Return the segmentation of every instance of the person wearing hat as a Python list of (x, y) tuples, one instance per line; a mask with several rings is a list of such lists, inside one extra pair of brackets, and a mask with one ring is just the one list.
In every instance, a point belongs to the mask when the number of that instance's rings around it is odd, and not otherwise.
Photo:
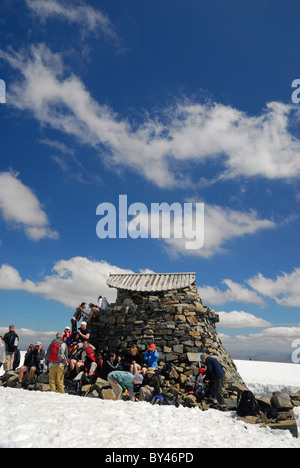
[(129, 372), (125, 371), (113, 371), (108, 374), (107, 379), (111, 386), (114, 392), (115, 396), (115, 400), (122, 400), (122, 396), (126, 389), (128, 390), (131, 401), (136, 401), (134, 394), (134, 384), (139, 385), (143, 382), (143, 376), (140, 374), (134, 375)]
[(87, 328), (87, 322), (83, 321), (81, 324), (80, 328), (77, 330), (76, 337), (77, 339), (81, 344), (80, 348), (81, 346), (82, 348), (82, 344), (84, 341), (88, 341), (90, 337), (90, 329)]
[(156, 348), (155, 344), (151, 344), (148, 349), (144, 354), (144, 359), (147, 365), (147, 367), (156, 368), (157, 370), (158, 366), (158, 360), (159, 354)]
[(222, 395), (222, 391), (225, 375), (223, 368), (219, 361), (215, 358), (211, 357), (204, 353), (200, 357), (201, 364), (206, 366), (206, 370), (204, 376), (204, 380), (209, 380), (210, 384), (211, 384), (210, 389), (210, 394), (213, 400), (213, 403), (217, 405), (221, 405), (221, 407), (226, 408), (226, 404), (224, 399)]
[(71, 330), (69, 326), (66, 326), (64, 330), (63, 340), (64, 342), (68, 342), (67, 340), (70, 338), (71, 334)]
[(25, 356), (24, 363), (20, 370), (19, 377), (17, 385), (18, 388), (21, 388), (24, 375), (25, 373), (27, 376), (27, 382), (24, 382), (24, 384), (29, 383), (33, 379), (34, 375), (43, 372), (43, 364), (45, 357), (45, 352), (42, 348), (42, 343), (38, 341), (33, 345), (30, 345)]
[(140, 401), (146, 401), (150, 402), (155, 395), (159, 395), (161, 391), (160, 386), (160, 382), (158, 377), (156, 374), (156, 369), (152, 367), (151, 367), (147, 369), (147, 370), (143, 380), (142, 387), (140, 388), (139, 397)]

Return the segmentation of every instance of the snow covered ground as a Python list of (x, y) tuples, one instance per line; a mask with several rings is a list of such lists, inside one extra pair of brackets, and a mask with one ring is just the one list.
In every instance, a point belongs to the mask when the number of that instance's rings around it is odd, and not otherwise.
[[(289, 431), (275, 431), (255, 425), (249, 425), (237, 420), (235, 413), (224, 413), (214, 410), (203, 412), (198, 409), (153, 406), (148, 403), (117, 402), (48, 393), (40, 393), (0, 387), (0, 411), (1, 415), (0, 434), (0, 447), (25, 448), (64, 447), (81, 448), (86, 447), (111, 448), (143, 448), (170, 449), (243, 447), (290, 448), (300, 448), (300, 439), (294, 439)], [(269, 392), (275, 390), (300, 391), (299, 364), (265, 363), (250, 361), (236, 361), (240, 373), (248, 385), (252, 384), (252, 388), (260, 391)], [(296, 408), (295, 411), (300, 425), (300, 408)]]
[(241, 376), (248, 387), (254, 394), (261, 395), (271, 395), (273, 391), (278, 391), (289, 394), (296, 393), (300, 393), (300, 365), (291, 363), (264, 362), (256, 361), (241, 361), (236, 360), (235, 363)]

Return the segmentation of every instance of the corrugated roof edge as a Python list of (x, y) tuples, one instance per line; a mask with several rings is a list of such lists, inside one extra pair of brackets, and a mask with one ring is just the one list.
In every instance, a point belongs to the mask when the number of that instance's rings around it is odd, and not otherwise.
[[(182, 289), (190, 286), (195, 283), (196, 277), (196, 272), (190, 272), (188, 273), (184, 272), (182, 273), (151, 273), (129, 274), (110, 274), (106, 284), (109, 286), (118, 289), (134, 291), (164, 291), (176, 289)], [(145, 281), (147, 276), (150, 280)]]

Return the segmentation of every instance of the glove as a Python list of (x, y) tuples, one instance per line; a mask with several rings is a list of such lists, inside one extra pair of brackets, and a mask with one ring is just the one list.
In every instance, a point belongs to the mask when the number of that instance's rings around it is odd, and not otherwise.
[(123, 381), (121, 381), (120, 384), (124, 392), (126, 391), (126, 387)]

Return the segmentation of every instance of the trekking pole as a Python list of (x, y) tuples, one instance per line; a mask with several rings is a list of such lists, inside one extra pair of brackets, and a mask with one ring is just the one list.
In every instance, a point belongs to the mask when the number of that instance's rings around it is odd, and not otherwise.
[(126, 389), (125, 394), (127, 393), (132, 396), (135, 400), (136, 401), (138, 402), (140, 400), (138, 398), (134, 396), (131, 392), (128, 391), (128, 389)]
[[(139, 401), (137, 397), (136, 397), (131, 393), (129, 392), (127, 388), (125, 390), (125, 394), (127, 393), (132, 396), (135, 400), (136, 401), (138, 402)], [(115, 382), (122, 387), (120, 383), (120, 381), (119, 383), (116, 379)]]

